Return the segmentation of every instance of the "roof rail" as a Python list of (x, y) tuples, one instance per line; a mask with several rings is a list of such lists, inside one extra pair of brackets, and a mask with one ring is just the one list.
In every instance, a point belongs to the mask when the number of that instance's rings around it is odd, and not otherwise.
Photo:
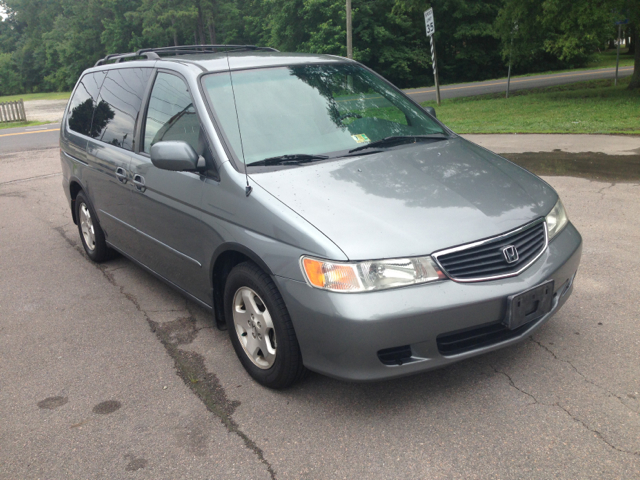
[(181, 46), (176, 46), (140, 49), (136, 52), (111, 54), (97, 61), (94, 66), (99, 66), (111, 61), (118, 63), (128, 58), (143, 57), (150, 60), (156, 60), (160, 59), (160, 55), (181, 55), (203, 53), (214, 53), (222, 48), (225, 51), (231, 50), (235, 51), (242, 50), (257, 50), (278, 52), (277, 49), (269, 47), (261, 47), (253, 45), (185, 45)]
[(135, 52), (131, 53), (126, 53), (124, 54), (120, 53), (112, 54), (108, 55), (102, 59), (98, 60), (94, 66), (94, 67), (102, 65), (107, 63), (107, 62), (115, 60), (115, 63), (119, 63), (123, 60), (127, 58), (131, 58), (143, 56), (147, 59), (154, 59), (156, 60), (160, 58), (158, 55), (152, 52), (144, 52), (142, 53)]

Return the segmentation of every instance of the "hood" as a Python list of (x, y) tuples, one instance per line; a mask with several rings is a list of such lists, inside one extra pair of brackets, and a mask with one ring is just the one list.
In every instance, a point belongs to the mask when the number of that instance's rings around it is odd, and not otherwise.
[(315, 226), (338, 246), (350, 260), (361, 260), (426, 255), (438, 250), (493, 236), (525, 224), (548, 213), (553, 207), (558, 197), (551, 187), (534, 175), (506, 160), (458, 136), (448, 140), (429, 143), (418, 143), (374, 154), (254, 174), (252, 180)]

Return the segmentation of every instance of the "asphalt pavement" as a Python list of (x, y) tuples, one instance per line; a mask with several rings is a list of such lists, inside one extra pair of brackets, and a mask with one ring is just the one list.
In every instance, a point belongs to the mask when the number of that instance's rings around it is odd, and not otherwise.
[(547, 325), (521, 344), (442, 369), (399, 380), (367, 384), (344, 383), (314, 374), (293, 388), (278, 393), (258, 386), (243, 370), (225, 333), (215, 329), (211, 316), (121, 256), (98, 267), (85, 256), (61, 188), (59, 153), (56, 148), (0, 154), (0, 479), (152, 478), (331, 479), (337, 478), (586, 479), (640, 478), (640, 328), (639, 323), (640, 273), (637, 240), (640, 235), (639, 179), (619, 178), (605, 182), (565, 176), (544, 177), (560, 193), (570, 217), (584, 237), (583, 257), (571, 299)]
[[(603, 69), (585, 70), (578, 71), (518, 77), (512, 78), (510, 84), (510, 91), (525, 89), (546, 87), (591, 80), (610, 79), (615, 78), (615, 68), (607, 68)], [(480, 82), (467, 83), (441, 86), (440, 90), (442, 99), (460, 97), (473, 96), (491, 93), (506, 92), (507, 79), (499, 79)], [(428, 88), (408, 89), (403, 90), (416, 102), (436, 101), (435, 87)], [(619, 71), (619, 79), (633, 74), (633, 67), (621, 67)]]
[(57, 147), (59, 144), (59, 123), (53, 123), (38, 126), (0, 129), (0, 155), (31, 150), (34, 150)]

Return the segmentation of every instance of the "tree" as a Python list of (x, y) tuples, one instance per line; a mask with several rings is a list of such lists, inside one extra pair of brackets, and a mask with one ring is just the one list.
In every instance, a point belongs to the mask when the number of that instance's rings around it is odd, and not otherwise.
[(62, 91), (72, 89), (83, 70), (93, 65), (95, 61), (105, 55), (106, 51), (101, 41), (102, 21), (104, 14), (99, 0), (87, 0), (80, 2), (73, 0), (61, 0), (62, 12), (57, 16), (50, 31), (42, 35), (42, 39), (46, 53), (46, 59), (45, 68), (48, 73), (45, 77), (45, 82), (51, 89)]
[(23, 87), (20, 77), (16, 70), (16, 66), (10, 53), (0, 53), (0, 95), (11, 95), (20, 93), (22, 91)]
[(567, 68), (585, 65), (590, 58), (608, 38), (611, 24), (611, 8), (603, 7), (598, 0), (589, 0), (578, 2), (570, 0), (505, 0), (495, 22), (495, 29), (501, 40), (503, 59), (512, 56), (513, 63), (527, 70), (544, 70), (561, 67)]
[(632, 42), (635, 46), (634, 59), (634, 70), (628, 89), (633, 90), (640, 89), (640, 48), (637, 48), (640, 40), (640, 0), (613, 0), (613, 5), (616, 12), (620, 12), (618, 15), (626, 17), (629, 21), (629, 25), (633, 38)]

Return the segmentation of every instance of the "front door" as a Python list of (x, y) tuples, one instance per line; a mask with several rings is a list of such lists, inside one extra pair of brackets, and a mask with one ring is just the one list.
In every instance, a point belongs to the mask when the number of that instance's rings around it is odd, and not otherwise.
[(204, 250), (205, 229), (199, 208), (205, 178), (198, 173), (169, 171), (156, 168), (150, 160), (149, 153), (152, 145), (163, 140), (180, 140), (189, 143), (198, 154), (202, 155), (206, 144), (203, 140), (199, 121), (186, 84), (182, 78), (171, 73), (159, 72), (156, 77), (146, 111), (141, 136), (140, 153), (132, 155), (131, 168), (133, 187), (132, 202), (138, 235), (136, 258), (149, 268), (211, 306), (212, 300), (206, 296), (209, 282)]

